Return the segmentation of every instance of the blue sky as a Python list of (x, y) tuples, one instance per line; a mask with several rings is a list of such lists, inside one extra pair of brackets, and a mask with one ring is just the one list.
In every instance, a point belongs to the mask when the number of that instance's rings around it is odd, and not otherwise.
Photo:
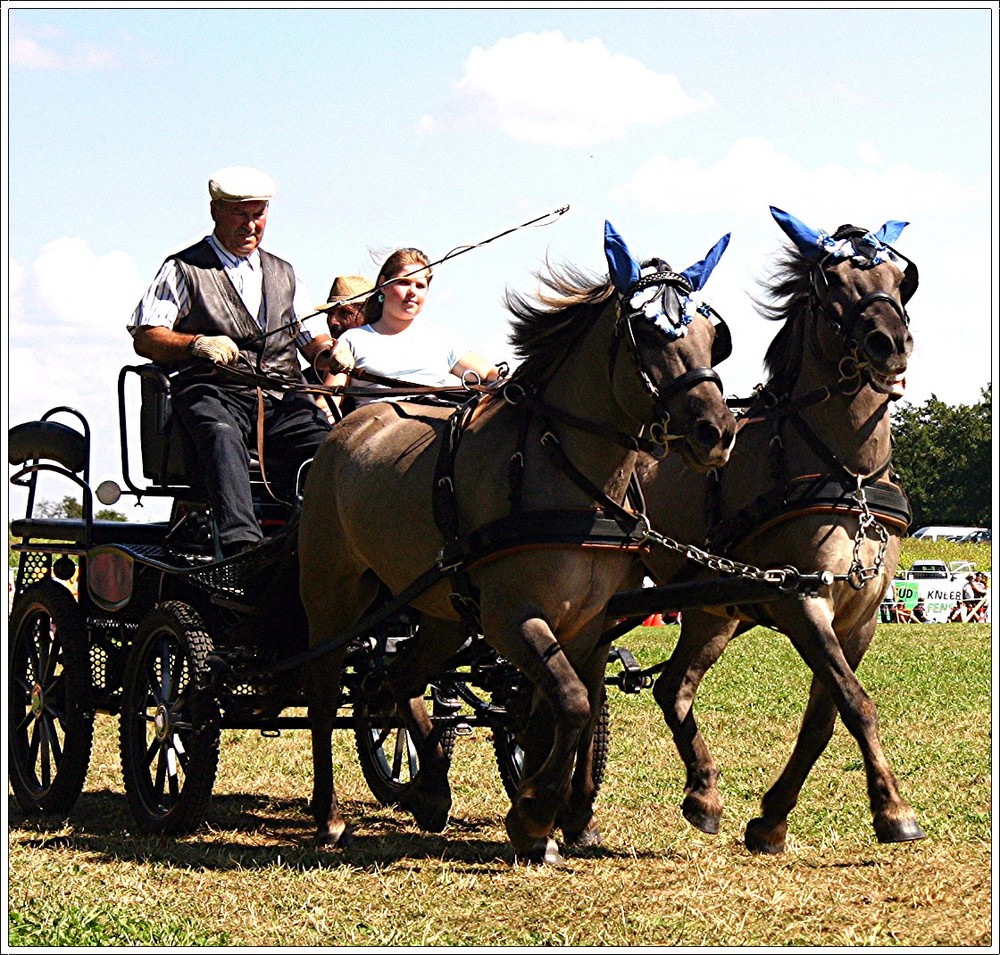
[(337, 273), (374, 273), (383, 254), (398, 246), (419, 246), (433, 259), (567, 204), (571, 210), (547, 228), (526, 229), (440, 266), (423, 316), (458, 332), (470, 347), (496, 361), (509, 356), (504, 288), (530, 292), (545, 258), (602, 273), (602, 223), (609, 218), (639, 257), (659, 256), (684, 269), (728, 231), (733, 241), (705, 292), (733, 329), (734, 356), (720, 368), (728, 394), (746, 394), (762, 377), (761, 358), (776, 329), (757, 316), (750, 301), (783, 239), (767, 210), (774, 204), (827, 231), (847, 221), (874, 229), (890, 218), (911, 222), (896, 246), (920, 267), (921, 286), (910, 307), (916, 344), (905, 400), (919, 404), (933, 394), (949, 403), (973, 403), (992, 376), (996, 299), (995, 193), (997, 4), (968, 4), (956, 9), (887, 4), (790, 9), (700, 7), (395, 9), (314, 4), (307, 8), (106, 5), (95, 9), (4, 3), (6, 75), (7, 425), (35, 417), (56, 403), (80, 408), (96, 430), (94, 478), (119, 478), (115, 387), (119, 367), (135, 360), (124, 325), (162, 259), (209, 231), (207, 178), (222, 165), (255, 165), (278, 182), (264, 246), (291, 261), (319, 304)]

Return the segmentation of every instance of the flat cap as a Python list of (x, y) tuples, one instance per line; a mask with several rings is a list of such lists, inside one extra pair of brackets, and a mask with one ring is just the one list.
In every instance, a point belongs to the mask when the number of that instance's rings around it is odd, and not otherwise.
[(211, 177), (208, 184), (210, 195), (213, 200), (234, 201), (259, 201), (272, 199), (277, 191), (273, 179), (264, 173), (251, 167), (228, 167), (219, 170)]

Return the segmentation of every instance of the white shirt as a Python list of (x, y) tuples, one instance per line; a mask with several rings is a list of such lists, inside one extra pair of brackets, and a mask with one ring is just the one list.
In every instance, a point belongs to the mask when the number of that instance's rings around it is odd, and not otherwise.
[[(172, 257), (164, 263), (133, 313), (128, 328), (133, 335), (139, 327), (151, 326), (172, 328), (189, 313), (191, 306), (190, 294), (183, 272)], [(247, 257), (235, 256), (223, 247), (213, 235), (206, 237), (223, 268), (254, 320), (258, 318), (263, 291), (263, 276), (259, 253), (256, 249)], [(330, 334), (324, 315), (313, 315), (302, 322), (301, 331), (296, 338), (296, 343), (300, 348), (316, 337)], [(308, 316), (314, 311), (308, 291), (296, 275), (293, 311), (296, 316)]]
[[(450, 369), (469, 351), (437, 327), (420, 323), (396, 334), (380, 334), (371, 324), (349, 329), (339, 337), (338, 342), (348, 347), (354, 358), (356, 368), (380, 376), (397, 379), (423, 386), (445, 386), (458, 384)], [(386, 387), (356, 379), (351, 385), (373, 391), (372, 397), (357, 396), (357, 406), (361, 406), (377, 399), (377, 392)]]

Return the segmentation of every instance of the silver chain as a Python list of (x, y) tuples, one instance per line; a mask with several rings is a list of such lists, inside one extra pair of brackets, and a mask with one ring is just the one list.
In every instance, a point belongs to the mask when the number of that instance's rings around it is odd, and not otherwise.
[(764, 569), (727, 558), (712, 554), (693, 545), (681, 543), (650, 528), (646, 532), (645, 538), (669, 550), (679, 553), (688, 559), (720, 574), (735, 575), (749, 579), (753, 579), (775, 584), (780, 588), (788, 587), (801, 576), (800, 572), (794, 567)]
[[(847, 580), (855, 590), (861, 590), (869, 580), (873, 580), (881, 571), (888, 542), (888, 533), (885, 527), (871, 514), (863, 487), (859, 476), (858, 487), (852, 494), (860, 509), (859, 526), (855, 536), (851, 567), (847, 574)], [(867, 538), (870, 527), (874, 529), (874, 535), (879, 543), (879, 549), (873, 566), (865, 567), (861, 559), (861, 549)]]

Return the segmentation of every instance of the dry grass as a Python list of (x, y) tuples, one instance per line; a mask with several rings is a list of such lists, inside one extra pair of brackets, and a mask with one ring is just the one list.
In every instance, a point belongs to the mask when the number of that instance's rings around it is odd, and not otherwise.
[[(570, 856), (564, 869), (515, 865), (502, 825), (506, 803), (485, 729), (458, 740), (452, 774), (455, 796), (452, 823), (441, 835), (421, 833), (404, 814), (377, 806), (361, 778), (349, 733), (336, 734), (338, 778), (346, 815), (357, 822), (356, 844), (350, 850), (319, 850), (310, 845), (308, 735), (300, 731), (269, 740), (247, 731), (226, 732), (210, 821), (205, 831), (180, 839), (133, 835), (118, 767), (116, 721), (101, 716), (88, 785), (69, 821), (27, 819), (9, 796), (9, 940), (18, 945), (285, 946), (713, 946), (988, 946), (991, 942), (990, 634), (988, 626), (884, 626), (860, 673), (880, 708), (883, 742), (929, 839), (917, 843), (881, 847), (872, 835), (858, 750), (842, 727), (811, 776), (792, 820), (788, 852), (781, 858), (752, 857), (742, 845), (742, 829), (788, 752), (805, 699), (806, 671), (783, 640), (758, 629), (735, 643), (703, 687), (698, 713), (722, 769), (727, 812), (721, 834), (711, 838), (688, 827), (678, 811), (682, 782), (680, 764), (649, 691), (633, 697), (611, 691), (613, 742), (607, 779), (598, 802), (606, 846)], [(637, 630), (624, 641), (647, 665), (665, 657), (677, 630)]]

